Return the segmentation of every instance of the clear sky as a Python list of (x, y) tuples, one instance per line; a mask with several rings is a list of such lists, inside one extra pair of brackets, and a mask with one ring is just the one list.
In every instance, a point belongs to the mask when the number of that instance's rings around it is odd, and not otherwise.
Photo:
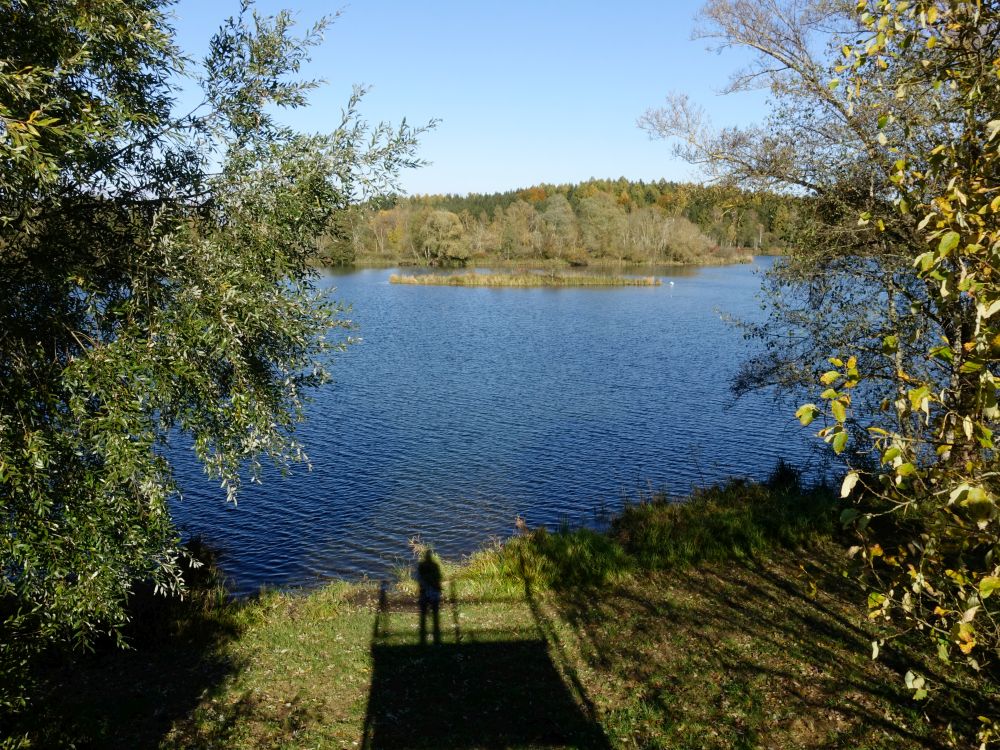
[[(420, 155), (433, 164), (402, 176), (402, 186), (409, 194), (491, 192), (547, 183), (579, 182), (590, 177), (685, 180), (698, 178), (692, 169), (672, 157), (668, 143), (650, 140), (634, 123), (646, 108), (659, 104), (668, 91), (684, 91), (707, 110), (716, 126), (732, 125), (762, 119), (764, 94), (717, 95), (731, 72), (746, 60), (738, 51), (709, 52), (707, 41), (690, 39), (699, 0), (626, 0), (614, 6), (607, 2), (549, 0), (491, 2), (428, 0), (355, 0), (350, 6), (311, 0), (259, 0), (257, 10), (268, 15), (284, 7), (293, 11), (303, 28), (325, 14), (343, 10), (315, 52), (305, 75), (323, 78), (327, 83), (313, 94), (309, 108), (283, 118), (303, 130), (320, 131), (332, 128), (355, 82), (373, 87), (360, 108), (367, 119), (423, 123), (435, 117), (442, 122), (422, 140)], [(180, 46), (191, 55), (201, 57), (210, 36), (224, 18), (238, 11), (238, 0), (181, 0), (173, 7)]]

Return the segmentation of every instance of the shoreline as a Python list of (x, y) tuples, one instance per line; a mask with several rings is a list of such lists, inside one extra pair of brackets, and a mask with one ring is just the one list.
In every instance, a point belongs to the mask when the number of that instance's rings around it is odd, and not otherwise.
[(696, 263), (688, 263), (665, 261), (653, 263), (645, 262), (594, 261), (583, 265), (575, 265), (558, 259), (507, 260), (500, 258), (473, 258), (463, 265), (434, 265), (411, 258), (384, 259), (372, 257), (360, 258), (349, 264), (329, 264), (317, 258), (311, 262), (314, 267), (324, 269), (351, 269), (355, 270), (401, 268), (427, 269), (460, 271), (472, 268), (507, 270), (584, 272), (591, 271), (624, 271), (663, 268), (704, 268), (753, 264), (755, 257), (777, 257), (773, 254), (759, 253), (747, 253), (724, 258), (715, 258)]
[[(845, 541), (837, 537), (839, 503), (828, 490), (804, 488), (776, 473), (766, 484), (736, 480), (695, 492), (685, 504), (655, 499), (626, 507), (603, 533), (589, 529), (527, 530), (454, 563), (442, 562), (444, 587), (437, 632), (429, 619), (423, 644), (412, 567), (384, 587), (375, 580), (334, 581), (310, 590), (263, 591), (251, 600), (232, 601), (219, 596), (218, 579), (206, 574), (184, 601), (151, 596), (133, 611), (128, 652), (103, 643), (96, 654), (42, 661), (40, 698), (14, 728), (41, 746), (160, 747), (397, 747), (416, 735), (430, 747), (504, 746), (553, 748), (704, 747), (768, 746), (783, 747), (855, 746), (932, 748), (943, 744), (955, 715), (947, 693), (928, 704), (914, 704), (901, 675), (919, 654), (900, 642), (890, 647), (900, 658), (871, 660), (870, 638), (876, 635), (859, 588), (839, 575)], [(955, 678), (975, 689), (977, 676), (958, 671)]]

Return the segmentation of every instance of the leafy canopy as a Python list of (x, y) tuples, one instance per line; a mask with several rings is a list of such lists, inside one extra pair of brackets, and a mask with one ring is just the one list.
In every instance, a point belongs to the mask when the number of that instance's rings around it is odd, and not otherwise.
[[(852, 465), (841, 492), (859, 501), (841, 519), (859, 535), (853, 553), (863, 564), (871, 618), (885, 627), (886, 637), (914, 629), (941, 660), (993, 671), (1000, 637), (996, 590), (1000, 585), (1000, 516), (994, 435), (1000, 415), (997, 402), (1000, 350), (1000, 242), (998, 168), (1000, 93), (1000, 9), (984, 0), (861, 0), (855, 4), (814, 0), (708, 0), (702, 12), (703, 32), (724, 46), (741, 45), (757, 53), (750, 65), (733, 78), (733, 90), (767, 85), (775, 108), (767, 127), (711, 131), (700, 112), (682, 96), (646, 113), (640, 123), (654, 135), (679, 138), (679, 151), (725, 182), (783, 190), (802, 197), (799, 216), (789, 232), (788, 254), (769, 279), (769, 322), (750, 329), (767, 347), (743, 369), (740, 388), (774, 384), (820, 392), (817, 402), (803, 405), (796, 414), (804, 425), (823, 420), (819, 435)], [(920, 700), (947, 686), (910, 672), (905, 683)], [(997, 739), (996, 717), (982, 718), (981, 742)]]
[[(185, 431), (206, 469), (235, 500), (244, 465), (256, 476), (265, 455), (283, 467), (305, 457), (293, 434), (307, 390), (323, 382), (330, 327), (347, 325), (338, 308), (316, 289), (308, 261), (316, 240), (346, 207), (392, 189), (400, 169), (420, 164), (413, 154), (421, 128), (367, 125), (356, 109), (364, 91), (356, 90), (332, 133), (305, 135), (279, 124), (275, 108), (304, 106), (316, 82), (297, 79), (300, 68), (327, 25), (326, 19), (297, 37), (289, 13), (262, 18), (247, 3), (213, 35), (207, 59), (195, 65), (175, 46), (166, 0), (96, 0), (92, 2), (3, 0), (0, 15), (0, 506), (0, 661), (11, 670), (33, 643), (68, 638), (86, 645), (98, 631), (116, 630), (126, 618), (124, 605), (135, 580), (147, 579), (164, 589), (179, 590), (177, 539), (167, 501), (177, 491), (164, 448), (169, 435)], [(193, 112), (177, 115), (174, 108), (184, 74), (200, 83), (205, 98)]]
[[(846, 511), (845, 520), (866, 532), (863, 553), (875, 577), (869, 602), (872, 618), (914, 625), (930, 638), (942, 660), (963, 659), (976, 668), (984, 668), (1000, 646), (1000, 611), (991, 595), (1000, 585), (1000, 519), (994, 435), (1000, 413), (997, 402), (1000, 349), (1000, 194), (1000, 118), (1000, 16), (991, 4), (966, 1), (896, 3), (860, 2), (858, 11), (867, 31), (861, 44), (844, 48), (840, 67), (853, 98), (869, 90), (883, 101), (910, 98), (915, 91), (928, 106), (917, 111), (875, 111), (894, 205), (901, 216), (912, 216), (920, 239), (910, 250), (911, 272), (927, 290), (923, 314), (942, 323), (939, 337), (924, 344), (924, 372), (896, 371), (898, 397), (891, 409), (920, 419), (920, 431), (905, 431), (873, 414), (851, 414), (851, 390), (870, 375), (863, 371), (845, 375), (838, 361), (829, 376), (828, 400), (836, 432), (852, 417), (866, 422), (876, 439), (877, 469), (868, 473), (850, 472), (843, 485), (845, 497), (859, 484), (882, 502), (873, 512)], [(904, 513), (919, 522), (912, 537), (884, 550), (867, 527), (878, 512)], [(908, 331), (887, 326), (883, 342), (884, 356), (891, 358)], [(908, 680), (918, 699), (928, 695), (923, 677)], [(982, 740), (995, 740), (996, 726), (985, 719)]]

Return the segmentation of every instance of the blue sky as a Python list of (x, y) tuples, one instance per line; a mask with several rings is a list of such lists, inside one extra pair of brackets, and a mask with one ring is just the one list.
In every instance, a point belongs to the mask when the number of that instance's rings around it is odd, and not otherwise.
[[(342, 10), (304, 74), (325, 79), (326, 84), (313, 94), (309, 108), (283, 117), (304, 131), (330, 130), (355, 83), (373, 87), (361, 106), (366, 119), (422, 123), (437, 117), (441, 124), (423, 139), (420, 154), (433, 164), (402, 175), (402, 186), (409, 194), (491, 192), (541, 183), (577, 182), (592, 177), (691, 180), (698, 174), (671, 156), (669, 144), (649, 140), (634, 124), (646, 107), (657, 105), (668, 91), (684, 91), (707, 110), (716, 126), (734, 125), (763, 118), (765, 96), (758, 92), (724, 96), (716, 94), (746, 58), (737, 51), (711, 52), (705, 40), (692, 40), (693, 17), (701, 3), (694, 0), (626, 1), (613, 8), (608, 2), (521, 2), (356, 0), (349, 6), (310, 0), (261, 0), (256, 7), (266, 15), (288, 7), (304, 28), (323, 15)], [(238, 11), (236, 0), (180, 0), (173, 8), (180, 46), (192, 56), (204, 54), (208, 38), (225, 17)]]

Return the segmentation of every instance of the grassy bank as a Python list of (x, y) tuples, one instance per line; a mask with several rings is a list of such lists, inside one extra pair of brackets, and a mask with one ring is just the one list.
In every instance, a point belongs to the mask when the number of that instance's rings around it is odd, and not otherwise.
[[(585, 530), (533, 531), (483, 551), (461, 565), (446, 565), (440, 645), (420, 645), (415, 588), (411, 580), (334, 584), (307, 594), (268, 593), (253, 601), (232, 604), (206, 589), (183, 605), (152, 603), (129, 634), (136, 650), (123, 653), (108, 647), (91, 656), (58, 657), (40, 667), (43, 690), (15, 727), (39, 746), (206, 748), (353, 748), (826, 748), (942, 747), (948, 743), (948, 725), (960, 733), (975, 716), (982, 686), (969, 676), (941, 674), (941, 664), (923, 664), (900, 643), (884, 649), (879, 661), (870, 660), (871, 630), (859, 592), (841, 573), (845, 558), (833, 532), (836, 510), (828, 493), (800, 491), (793, 478), (763, 486), (738, 482), (697, 493), (685, 505), (659, 500), (632, 505), (604, 533)], [(920, 704), (912, 702), (900, 677), (910, 667), (953, 684)]]
[(390, 283), (409, 285), (433, 285), (479, 287), (510, 287), (525, 288), (548, 287), (572, 287), (595, 286), (606, 287), (659, 286), (662, 282), (654, 276), (637, 277), (597, 274), (589, 275), (548, 273), (544, 274), (528, 273), (513, 273), (487, 274), (468, 273), (464, 274), (425, 274), (408, 276), (395, 274), (390, 276)]

